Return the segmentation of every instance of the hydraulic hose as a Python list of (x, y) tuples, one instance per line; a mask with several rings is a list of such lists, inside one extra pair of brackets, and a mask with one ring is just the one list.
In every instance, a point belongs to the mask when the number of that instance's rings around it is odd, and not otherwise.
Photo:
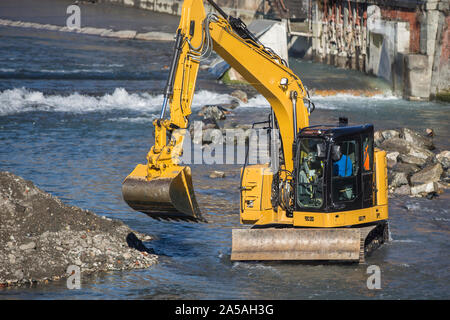
[(178, 30), (177, 33), (175, 45), (171, 63), (169, 73), (164, 92), (164, 97), (163, 104), (160, 115), (160, 119), (163, 119), (165, 115), (165, 112), (169, 98), (173, 91), (173, 86), (175, 77), (175, 73), (177, 68), (180, 54), (181, 53), (183, 36), (180, 30)]

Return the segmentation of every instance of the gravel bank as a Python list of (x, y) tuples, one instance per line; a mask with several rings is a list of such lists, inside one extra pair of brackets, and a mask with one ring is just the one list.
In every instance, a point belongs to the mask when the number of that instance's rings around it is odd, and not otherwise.
[(55, 197), (37, 188), (33, 183), (11, 173), (7, 172), (0, 172), (0, 286), (19, 285), (60, 279), (69, 275), (65, 273), (70, 265), (78, 265), (83, 273), (92, 273), (100, 271), (121, 270), (146, 268), (157, 262), (157, 256), (153, 254), (152, 250), (145, 247), (141, 240), (150, 241), (151, 237), (133, 231), (121, 221), (98, 216), (89, 211), (65, 204)]

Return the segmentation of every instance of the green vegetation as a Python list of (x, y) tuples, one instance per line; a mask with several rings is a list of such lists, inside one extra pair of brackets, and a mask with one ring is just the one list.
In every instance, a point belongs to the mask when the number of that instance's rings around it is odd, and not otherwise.
[(220, 80), (225, 84), (228, 85), (237, 85), (235, 84), (242, 85), (248, 85), (248, 82), (244, 81), (236, 80), (231, 80), (229, 74), (230, 69), (228, 70), (227, 70)]
[(444, 90), (446, 91), (438, 92), (436, 95), (436, 100), (447, 102), (450, 102), (450, 90)]

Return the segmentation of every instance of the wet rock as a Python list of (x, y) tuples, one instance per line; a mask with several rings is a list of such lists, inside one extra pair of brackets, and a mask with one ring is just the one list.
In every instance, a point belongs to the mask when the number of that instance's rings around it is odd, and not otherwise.
[(218, 105), (208, 105), (203, 107), (202, 107), (201, 111), (197, 114), (200, 116), (203, 116), (203, 119), (207, 119), (209, 118), (213, 119), (217, 121), (226, 119), (226, 114), (230, 112), (223, 107)]
[(212, 129), (219, 129), (219, 126), (217, 122), (214, 118), (207, 118), (202, 121), (203, 125), (203, 130)]
[(374, 134), (374, 142), (375, 146), (379, 147), (384, 140), (383, 135), (382, 137), (381, 131), (375, 131)]
[(408, 185), (409, 183), (407, 178), (407, 174), (404, 172), (394, 172), (396, 171), (389, 173), (389, 186), (394, 187), (398, 187), (402, 185)]
[(384, 140), (388, 140), (394, 138), (399, 138), (400, 136), (400, 135), (399, 131), (395, 130), (385, 130), (380, 132)]
[(395, 151), (391, 152), (387, 152), (386, 156), (387, 164), (388, 168), (393, 168), (397, 163), (397, 159), (399, 155), (399, 152)]
[(411, 155), (407, 154), (409, 155), (400, 155), (399, 158), (400, 161), (407, 164), (414, 164), (412, 165), (422, 166), (426, 164), (426, 159), (421, 158)]
[[(59, 279), (67, 276), (66, 271), (69, 265), (80, 264), (82, 273), (92, 273), (102, 271), (144, 268), (156, 263), (158, 257), (150, 254), (144, 257), (137, 249), (128, 246), (126, 241), (127, 235), (134, 232), (121, 221), (107, 218), (102, 218), (89, 211), (66, 205), (57, 198), (39, 189), (31, 182), (8, 172), (0, 172), (0, 286), (28, 284), (34, 282), (41, 282), (51, 279)], [(120, 264), (116, 264), (117, 257), (129, 253), (129, 259), (122, 259)], [(115, 263), (108, 263), (108, 259), (112, 259)]]
[(433, 140), (429, 137), (422, 136), (421, 134), (408, 128), (402, 128), (401, 131), (401, 137), (406, 141), (407, 141), (413, 145), (417, 146), (418, 147), (433, 150), (434, 148)]
[(410, 195), (411, 193), (411, 187), (409, 185), (405, 184), (406, 185), (402, 185), (399, 187), (394, 189), (393, 193), (396, 195)]
[(210, 173), (209, 177), (212, 178), (223, 178), (225, 177), (225, 173), (221, 171), (212, 171), (214, 172)]
[(431, 165), (430, 165), (425, 168), (422, 170), (412, 175), (410, 179), (412, 185), (427, 184), (425, 183), (435, 182), (439, 181), (443, 171), (442, 165), (439, 163)]
[(409, 155), (412, 156), (422, 159), (426, 161), (430, 161), (434, 156), (433, 152), (430, 151), (426, 149), (413, 145), (409, 145)]
[(450, 166), (450, 151), (446, 150), (447, 151), (442, 151), (442, 152), (436, 155), (436, 157), (437, 161), (441, 164), (444, 169), (448, 169)]
[(409, 175), (413, 173), (417, 172), (421, 169), (416, 165), (403, 163), (399, 162), (392, 168), (393, 171), (402, 172), (404, 172)]
[(450, 169), (446, 169), (442, 176), (442, 178), (443, 182), (448, 183), (450, 183)]
[(439, 196), (439, 192), (432, 192), (427, 194), (426, 193), (426, 198), (430, 200), (431, 200)]
[(429, 193), (436, 192), (438, 191), (438, 186), (436, 182), (431, 182), (427, 183), (421, 184), (414, 186), (412, 186), (411, 189), (411, 195), (417, 196), (421, 196), (425, 195)]
[(228, 109), (233, 109), (237, 108), (240, 104), (240, 102), (237, 98), (233, 98), (230, 102), (231, 103), (223, 104), (223, 108), (224, 107)]
[(394, 152), (398, 152), (404, 154), (408, 154), (410, 149), (409, 147), (410, 147), (403, 139), (399, 138), (392, 138), (388, 140), (385, 140), (381, 143), (380, 148), (384, 150)]
[(248, 101), (248, 97), (246, 93), (244, 91), (240, 90), (235, 90), (231, 93), (231, 97), (232, 96), (236, 98), (245, 103), (249, 102)]
[(438, 188), (443, 190), (444, 189), (449, 189), (450, 187), (450, 183), (445, 181), (441, 181), (436, 184), (438, 184)]

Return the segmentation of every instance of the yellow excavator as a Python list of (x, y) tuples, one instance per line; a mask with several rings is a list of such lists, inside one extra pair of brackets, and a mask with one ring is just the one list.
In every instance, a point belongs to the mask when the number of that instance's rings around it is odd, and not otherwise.
[[(188, 126), (197, 75), (201, 59), (213, 49), (269, 102), (271, 110), (267, 124), (273, 138), (281, 141), (280, 153), (267, 164), (245, 164), (241, 170), (240, 185), (240, 222), (253, 227), (232, 229), (232, 242), (231, 261), (260, 260), (322, 260), (364, 262), (365, 256), (388, 240), (388, 209), (386, 155), (384, 151), (374, 148), (374, 125), (349, 126), (346, 117), (334, 125), (309, 126), (309, 115), (315, 108), (301, 81), (281, 58), (257, 39), (240, 19), (227, 14), (211, 0), (206, 0), (218, 12), (206, 14), (202, 0), (184, 0), (160, 117), (154, 121), (155, 141), (147, 156), (147, 164), (139, 164), (125, 179), (122, 186), (123, 199), (132, 208), (156, 219), (169, 219), (195, 221), (204, 221), (195, 197), (190, 167), (180, 165), (185, 134)], [(170, 117), (165, 116), (169, 105)]]

